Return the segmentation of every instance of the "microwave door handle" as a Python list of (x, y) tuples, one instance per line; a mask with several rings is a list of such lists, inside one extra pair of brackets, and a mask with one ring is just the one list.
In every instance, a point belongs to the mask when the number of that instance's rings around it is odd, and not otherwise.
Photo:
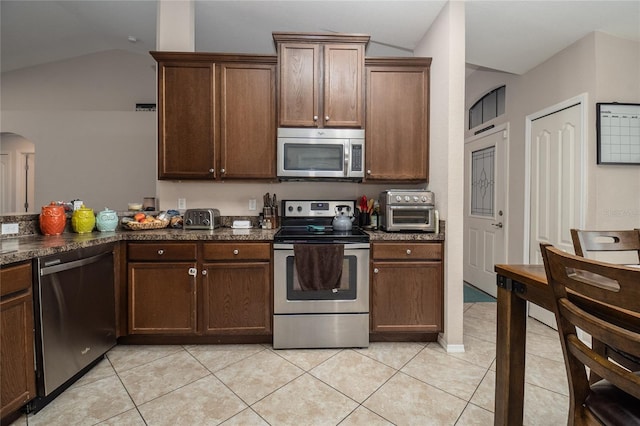
[(344, 177), (349, 177), (349, 171), (350, 155), (350, 151), (351, 147), (350, 144), (345, 144), (344, 151)]

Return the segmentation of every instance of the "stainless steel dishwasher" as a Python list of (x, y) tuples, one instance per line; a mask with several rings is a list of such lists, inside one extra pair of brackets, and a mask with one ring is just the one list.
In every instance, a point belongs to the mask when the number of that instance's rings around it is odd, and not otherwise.
[(35, 259), (34, 295), (36, 324), (36, 364), (37, 398), (26, 408), (30, 412), (37, 412), (85, 373), (99, 361), (109, 349), (116, 345), (114, 270), (114, 244), (104, 244), (99, 246), (79, 249)]

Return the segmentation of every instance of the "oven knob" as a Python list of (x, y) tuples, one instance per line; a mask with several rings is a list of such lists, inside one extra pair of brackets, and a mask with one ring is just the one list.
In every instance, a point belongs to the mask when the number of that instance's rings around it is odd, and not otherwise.
[(204, 224), (202, 225), (208, 226), (210, 223), (209, 219), (203, 219), (202, 223)]
[(298, 206), (297, 209), (298, 212), (302, 212), (302, 207), (300, 206)]
[(410, 202), (411, 199), (410, 196), (405, 196), (405, 200), (406, 202)]
[(419, 200), (419, 197), (418, 196), (414, 196), (413, 199), (413, 200), (416, 204)]
[(422, 196), (421, 199), (421, 201), (426, 203), (427, 202), (427, 198), (426, 196)]
[(293, 210), (293, 206), (289, 206), (287, 210), (290, 212), (294, 211)]
[(396, 197), (396, 201), (399, 202), (403, 201), (402, 200), (402, 197), (398, 195)]

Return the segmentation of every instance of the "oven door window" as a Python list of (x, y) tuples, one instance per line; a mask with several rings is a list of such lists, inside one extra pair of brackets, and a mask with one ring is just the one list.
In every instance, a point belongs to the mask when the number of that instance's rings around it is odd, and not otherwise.
[(290, 171), (325, 171), (342, 172), (344, 168), (344, 144), (310, 144), (286, 143), (284, 146), (284, 169)]
[(391, 211), (392, 217), (390, 223), (393, 223), (395, 225), (415, 225), (420, 224), (431, 225), (431, 209), (392, 209)]
[(344, 255), (342, 274), (339, 287), (331, 290), (303, 290), (300, 285), (293, 255), (286, 257), (287, 279), (287, 300), (355, 300), (357, 296), (357, 257), (353, 255)]

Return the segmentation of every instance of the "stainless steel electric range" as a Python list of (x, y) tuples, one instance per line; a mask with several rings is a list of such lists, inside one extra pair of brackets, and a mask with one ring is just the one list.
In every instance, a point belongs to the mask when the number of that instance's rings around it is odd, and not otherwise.
[(354, 224), (351, 230), (339, 231), (333, 229), (332, 222), (340, 206), (349, 205), (351, 213), (355, 211), (355, 200), (329, 200), (321, 201), (299, 200), (282, 201), (282, 219), (281, 228), (274, 237), (274, 306), (273, 345), (275, 349), (290, 348), (316, 348), (367, 347), (369, 343), (369, 266), (370, 248), (369, 235)]

